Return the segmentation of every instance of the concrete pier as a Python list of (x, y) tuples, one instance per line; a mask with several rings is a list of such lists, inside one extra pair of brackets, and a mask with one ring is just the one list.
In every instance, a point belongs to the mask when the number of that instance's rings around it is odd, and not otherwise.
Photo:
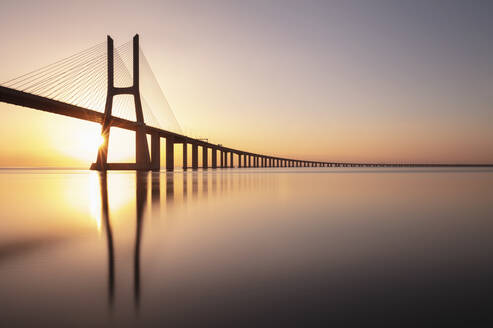
[(174, 169), (174, 142), (172, 138), (166, 138), (166, 170), (169, 171), (173, 171)]
[(152, 171), (159, 171), (160, 169), (160, 137), (157, 135), (152, 134), (154, 135), (151, 135), (151, 167)]
[(198, 168), (198, 144), (194, 143), (192, 145), (192, 168), (193, 170), (197, 170)]
[(183, 165), (183, 170), (187, 170), (188, 166), (188, 156), (187, 152), (188, 148), (187, 146), (189, 145), (185, 142), (183, 142), (183, 162), (182, 167)]
[(210, 164), (212, 164), (212, 168), (215, 169), (217, 168), (217, 150), (216, 148), (212, 148), (212, 160), (211, 158), (212, 163)]
[(208, 148), (205, 146), (203, 146), (202, 149), (203, 150), (202, 153), (202, 168), (207, 169), (208, 167)]

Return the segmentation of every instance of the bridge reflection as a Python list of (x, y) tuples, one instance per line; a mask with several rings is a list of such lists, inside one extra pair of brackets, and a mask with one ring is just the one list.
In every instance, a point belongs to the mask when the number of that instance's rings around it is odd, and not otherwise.
[[(135, 312), (139, 311), (141, 300), (141, 247), (147, 207), (150, 202), (150, 216), (157, 217), (161, 216), (164, 205), (167, 215), (171, 212), (167, 211), (179, 203), (185, 203), (189, 201), (206, 200), (213, 195), (223, 196), (234, 190), (240, 190), (249, 191), (257, 185), (258, 176), (229, 173), (227, 174), (195, 171), (181, 174), (167, 172), (132, 172), (135, 176), (135, 199), (136, 203), (135, 222), (135, 237), (133, 249), (133, 294)], [(101, 205), (101, 214), (108, 253), (108, 273), (107, 280), (108, 306), (113, 309), (115, 301), (115, 282), (116, 278), (114, 234), (112, 227), (108, 192), (108, 172), (98, 172), (99, 176)], [(151, 179), (150, 201), (148, 203), (149, 185)], [(270, 176), (271, 182), (275, 181), (275, 177)], [(164, 192), (160, 190), (164, 185)], [(188, 197), (191, 190), (191, 198)]]
[[(134, 271), (134, 301), (135, 309), (138, 310), (140, 306), (140, 296), (141, 292), (140, 285), (140, 260), (142, 232), (144, 217), (144, 212), (146, 204), (148, 190), (147, 173), (143, 172), (136, 172), (136, 229), (134, 255), (134, 263), (133, 267)], [(101, 203), (102, 217), (104, 224), (108, 253), (108, 305), (113, 309), (115, 290), (115, 260), (113, 236), (109, 211), (107, 173), (101, 171), (99, 174), (100, 183)], [(153, 173), (152, 192), (152, 196), (153, 204), (160, 205), (160, 189), (159, 176), (155, 179)]]

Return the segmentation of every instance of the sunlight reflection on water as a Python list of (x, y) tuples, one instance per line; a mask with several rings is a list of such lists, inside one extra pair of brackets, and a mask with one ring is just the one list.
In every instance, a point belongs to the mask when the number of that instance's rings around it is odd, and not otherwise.
[(0, 221), (0, 322), (12, 326), (65, 326), (75, 324), (81, 326), (164, 326), (217, 326), (317, 326), (323, 322), (362, 318), (387, 321), (393, 312), (401, 318), (418, 318), (425, 313), (445, 313), (440, 309), (447, 308), (446, 321), (453, 314), (467, 318), (487, 311), (491, 302), (489, 277), (493, 271), (489, 258), (492, 248), (493, 170), (379, 170), (306, 168), (302, 169), (234, 169), (164, 173), (111, 172), (105, 175), (96, 172), (59, 170), (0, 170), (0, 201), (2, 217)]

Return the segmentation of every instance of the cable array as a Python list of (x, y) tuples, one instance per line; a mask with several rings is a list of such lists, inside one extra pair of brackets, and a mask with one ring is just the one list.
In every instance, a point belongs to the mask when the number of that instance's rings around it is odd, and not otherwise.
[[(104, 112), (107, 94), (107, 49), (106, 42), (101, 42), (87, 49), (43, 67), (0, 84), (13, 89), (97, 111)], [(147, 125), (179, 133), (181, 129), (151, 68), (143, 52), (139, 48), (140, 82), (141, 101), (143, 109), (144, 120)], [(130, 87), (133, 83), (132, 69), (133, 63), (133, 43), (130, 41), (119, 46), (114, 49), (114, 81), (115, 87)], [(112, 115), (132, 121), (136, 121), (134, 96), (129, 95), (118, 95), (113, 98)]]

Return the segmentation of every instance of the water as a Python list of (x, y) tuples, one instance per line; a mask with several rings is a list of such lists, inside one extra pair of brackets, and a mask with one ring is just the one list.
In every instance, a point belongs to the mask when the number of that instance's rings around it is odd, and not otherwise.
[(0, 170), (0, 326), (93, 327), (115, 326), (226, 327), (325, 327), (327, 323), (364, 326), (373, 323), (401, 326), (407, 323), (434, 324), (459, 322), (469, 326), (492, 321), (493, 287), (491, 255), (493, 248), (493, 170), (485, 169), (391, 169), (285, 169), (235, 169), (188, 172), (138, 174), (131, 172), (112, 172), (105, 176), (90, 171), (50, 170)]

